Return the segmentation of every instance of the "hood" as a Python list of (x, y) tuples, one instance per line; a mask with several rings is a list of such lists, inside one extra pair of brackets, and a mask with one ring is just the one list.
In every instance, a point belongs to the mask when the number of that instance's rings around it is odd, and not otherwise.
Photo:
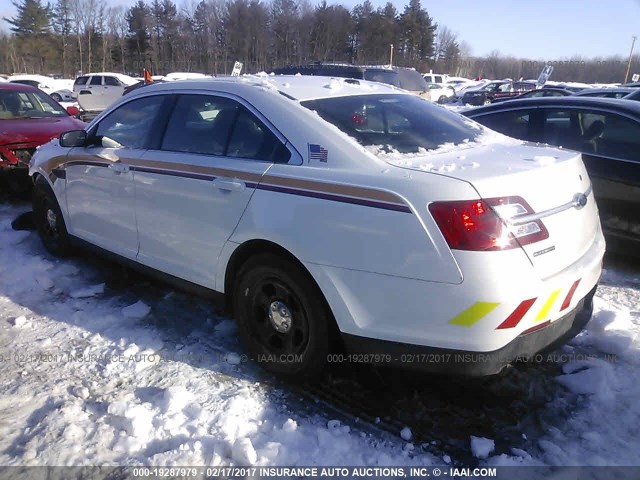
[(0, 120), (0, 145), (28, 143), (39, 145), (45, 143), (51, 139), (66, 131), (79, 129), (83, 129), (87, 124), (71, 116), (65, 116), (63, 117), (31, 118), (4, 120)]

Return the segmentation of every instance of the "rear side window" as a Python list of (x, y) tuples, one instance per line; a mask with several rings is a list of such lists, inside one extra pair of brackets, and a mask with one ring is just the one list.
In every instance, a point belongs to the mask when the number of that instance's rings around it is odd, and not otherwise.
[(10, 83), (15, 83), (32, 86), (38, 88), (39, 86), (39, 82), (31, 80), (15, 80)]
[(316, 112), (325, 120), (336, 126), (364, 146), (375, 146), (387, 152), (395, 151), (403, 153), (418, 152), (422, 149), (429, 150), (435, 149), (445, 144), (459, 144), (475, 140), (482, 133), (481, 129), (461, 116), (413, 95), (403, 94), (399, 95), (363, 95), (321, 99), (302, 102), (302, 105)]
[(253, 114), (238, 102), (227, 98), (208, 95), (183, 95), (178, 100), (168, 124), (161, 148), (164, 150), (251, 159), (285, 163), (289, 160), (290, 153), (272, 132)]
[(90, 85), (101, 85), (102, 83), (102, 77), (100, 76), (92, 76), (90, 80)]
[(230, 132), (238, 112), (239, 103), (226, 98), (204, 95), (183, 95), (178, 99), (166, 129), (161, 147), (162, 150), (215, 155), (223, 155), (225, 151)]
[(114, 77), (109, 76), (105, 76), (104, 79), (104, 83), (105, 85), (114, 86), (120, 86), (120, 83), (118, 79)]
[(546, 109), (545, 114), (545, 141), (550, 144), (557, 145), (576, 150), (585, 153), (636, 161), (640, 161), (640, 124), (628, 118), (614, 113), (583, 109)]
[(86, 85), (88, 78), (87, 76), (80, 76), (75, 80), (74, 85)]
[(478, 121), (487, 127), (491, 129), (511, 137), (523, 140), (533, 140), (531, 137), (531, 115), (529, 110), (517, 110), (484, 115), (474, 117)]
[(395, 86), (401, 88), (401, 84), (399, 76), (395, 71), (391, 70), (371, 69), (367, 69), (364, 73), (364, 79), (377, 82), (384, 83)]
[(400, 81), (400, 87), (406, 90), (417, 92), (422, 92), (427, 89), (427, 85), (425, 80), (420, 73), (414, 70), (410, 69), (397, 69), (398, 76)]
[(123, 105), (112, 112), (100, 121), (94, 135), (103, 147), (139, 149), (145, 147), (148, 138), (156, 116), (164, 100), (164, 96), (158, 95), (134, 100)]

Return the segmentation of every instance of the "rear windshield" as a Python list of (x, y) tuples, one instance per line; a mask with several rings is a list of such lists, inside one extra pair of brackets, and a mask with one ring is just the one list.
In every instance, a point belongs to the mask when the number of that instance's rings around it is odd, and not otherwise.
[(7, 120), (23, 118), (42, 118), (49, 117), (68, 116), (67, 112), (47, 95), (38, 91), (36, 92), (25, 92), (6, 90), (0, 91), (0, 120)]
[(374, 69), (366, 69), (364, 73), (364, 79), (377, 82), (384, 83), (395, 86), (401, 88), (401, 85), (399, 76), (396, 72), (392, 70)]
[(364, 146), (376, 146), (387, 152), (418, 153), (421, 149), (430, 150), (436, 149), (446, 144), (460, 144), (473, 141), (482, 133), (482, 129), (458, 114), (413, 95), (400, 94), (396, 95), (363, 95), (328, 98), (302, 102), (302, 105), (316, 112), (325, 120), (331, 123)]

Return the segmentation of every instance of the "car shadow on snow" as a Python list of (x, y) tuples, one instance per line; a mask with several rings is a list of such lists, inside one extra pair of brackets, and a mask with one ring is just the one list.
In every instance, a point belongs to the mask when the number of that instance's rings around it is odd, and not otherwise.
[[(423, 449), (437, 456), (449, 455), (454, 464), (473, 465), (479, 461), (472, 457), (469, 445), (471, 436), (494, 439), (496, 446), (495, 454), (519, 455), (511, 449), (516, 448), (534, 455), (538, 450), (537, 440), (552, 426), (561, 429), (578, 400), (554, 379), (562, 373), (559, 365), (549, 362), (515, 365), (499, 376), (482, 379), (472, 379), (430, 375), (395, 369), (361, 365), (332, 364), (318, 381), (301, 385), (288, 384), (262, 371), (256, 363), (244, 361), (244, 351), (235, 334), (235, 323), (226, 316), (221, 304), (187, 294), (130, 269), (89, 253), (81, 252), (71, 259), (57, 260), (45, 252), (33, 231), (26, 239), (17, 245), (24, 255), (38, 256), (49, 262), (74, 267), (85, 285), (104, 284), (104, 291), (87, 301), (124, 307), (141, 301), (150, 307), (150, 312), (141, 318), (130, 318), (131, 327), (151, 329), (162, 342), (162, 352), (166, 357), (200, 368), (208, 368), (222, 378), (258, 382), (295, 417), (337, 419), (355, 430), (372, 433), (376, 438), (400, 442), (400, 431), (407, 426), (411, 429), (411, 440), (418, 452)], [(54, 299), (39, 297), (33, 293), (15, 295), (14, 302), (56, 321), (74, 323), (70, 318), (55, 318), (45, 302), (78, 302), (68, 291), (57, 294)], [(103, 337), (119, 342), (122, 329), (116, 332), (95, 322), (82, 326)], [(137, 389), (136, 395), (142, 398), (155, 398), (161, 391), (146, 387)], [(15, 224), (18, 229), (29, 228), (28, 215)], [(148, 445), (149, 454), (160, 449), (161, 445)], [(12, 448), (17, 448), (24, 439), (17, 439)], [(28, 211), (28, 204), (14, 210)], [(198, 355), (182, 355), (187, 350)]]

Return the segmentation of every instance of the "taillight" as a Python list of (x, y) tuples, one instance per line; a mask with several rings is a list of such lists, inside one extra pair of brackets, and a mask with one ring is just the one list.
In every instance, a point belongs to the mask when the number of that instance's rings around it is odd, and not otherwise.
[(533, 219), (522, 222), (518, 219), (534, 213), (524, 198), (512, 196), (477, 200), (459, 201), (447, 201), (431, 203), (428, 207), (450, 248), (459, 250), (486, 251), (506, 250), (547, 239), (549, 235), (546, 228), (540, 219)]

